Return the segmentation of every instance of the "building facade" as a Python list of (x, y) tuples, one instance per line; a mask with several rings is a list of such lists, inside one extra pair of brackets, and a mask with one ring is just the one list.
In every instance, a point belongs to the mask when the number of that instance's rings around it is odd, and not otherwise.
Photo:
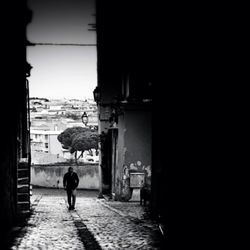
[(5, 1), (2, 6), (4, 10), (8, 10), (10, 21), (6, 21), (6, 15), (1, 15), (1, 21), (4, 25), (2, 32), (1, 46), (3, 51), (2, 55), (1, 76), (1, 96), (0, 100), (1, 112), (1, 128), (0, 165), (0, 218), (1, 246), (5, 249), (6, 240), (8, 239), (8, 233), (17, 220), (28, 212), (30, 208), (29, 186), (30, 180), (30, 155), (29, 132), (29, 117), (28, 113), (29, 107), (29, 89), (27, 77), (30, 75), (30, 66), (26, 60), (26, 36), (25, 27), (31, 20), (31, 13), (27, 10), (26, 1), (15, 1), (15, 4)]
[(57, 136), (63, 131), (56, 131), (36, 130), (31, 130), (31, 147), (32, 151), (41, 152), (43, 152), (56, 155), (63, 156), (63, 150), (61, 144), (57, 139)]
[[(96, 21), (97, 27), (98, 86), (95, 91), (99, 96), (96, 100), (98, 104), (99, 114), (99, 131), (101, 135), (101, 152), (100, 167), (102, 187), (101, 193), (109, 195), (114, 199), (127, 201), (131, 200), (139, 200), (138, 192), (141, 186), (147, 184), (149, 191), (151, 187), (152, 157), (152, 70), (151, 65), (150, 50), (145, 50), (144, 46), (138, 48), (137, 44), (144, 43), (148, 41), (146, 30), (141, 27), (141, 34), (137, 33), (135, 27), (137, 24), (136, 17), (138, 8), (137, 4), (130, 6), (130, 1), (124, 4), (122, 9), (119, 8), (110, 18), (110, 11), (114, 6), (118, 7), (114, 2), (104, 3), (101, 1), (97, 1), (97, 14)], [(114, 33), (111, 23), (115, 21), (119, 29)], [(130, 17), (128, 21), (127, 17), (128, 12)], [(147, 21), (146, 18), (140, 21)], [(143, 23), (144, 27), (148, 23)]]

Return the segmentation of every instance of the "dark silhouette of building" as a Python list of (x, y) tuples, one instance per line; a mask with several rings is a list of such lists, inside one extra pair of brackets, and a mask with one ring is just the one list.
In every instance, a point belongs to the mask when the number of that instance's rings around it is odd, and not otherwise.
[(152, 130), (151, 126), (152, 120), (152, 69), (153, 62), (151, 45), (150, 44), (153, 39), (152, 34), (152, 24), (148, 17), (148, 5), (142, 10), (140, 5), (135, 3), (122, 1), (121, 5), (114, 2), (104, 3), (97, 1), (96, 25), (97, 29), (98, 74), (98, 91), (101, 97), (98, 101), (100, 117), (99, 121), (101, 126), (100, 131), (106, 134), (106, 139), (102, 147), (102, 178), (103, 188), (102, 192), (111, 195), (114, 199), (121, 200), (129, 200), (133, 194), (128, 180), (131, 172), (141, 172), (150, 175), (152, 164)]
[(30, 190), (29, 186), (30, 180), (30, 154), (29, 131), (28, 98), (29, 91), (27, 78), (30, 72), (30, 66), (26, 61), (26, 25), (31, 19), (31, 13), (27, 10), (25, 1), (4, 1), (3, 7), (8, 15), (1, 16), (1, 23), (4, 24), (1, 33), (2, 62), (0, 67), (1, 71), (1, 96), (0, 100), (1, 114), (1, 133), (0, 156), (0, 215), (1, 247), (4, 248), (8, 241), (9, 232), (11, 228), (19, 219), (24, 218), (30, 209)]
[[(168, 3), (164, 5), (156, 1), (118, 1), (105, 1), (97, 0), (96, 5), (97, 50), (98, 62), (98, 86), (94, 93), (97, 101), (99, 110), (100, 132), (103, 138), (101, 167), (102, 173), (102, 193), (109, 194), (112, 198), (120, 200), (128, 200), (132, 197), (126, 194), (125, 172), (131, 170), (131, 163), (141, 162), (151, 166), (151, 193), (150, 208), (152, 216), (161, 224), (167, 244), (172, 244), (176, 246), (184, 245), (197, 246), (203, 238), (201, 231), (197, 230), (206, 221), (200, 213), (204, 207), (200, 197), (204, 197), (201, 191), (206, 179), (205, 171), (208, 167), (213, 156), (211, 142), (213, 126), (208, 125), (210, 121), (204, 122), (209, 116), (208, 107), (209, 99), (207, 90), (211, 83), (211, 75), (207, 71), (210, 66), (211, 60), (206, 60), (208, 48), (203, 32), (204, 28), (202, 19), (191, 5)], [(193, 235), (199, 235), (198, 239)]]
[(162, 228), (166, 229), (166, 209), (164, 209), (165, 195), (167, 188), (165, 168), (166, 154), (165, 148), (161, 148), (164, 143), (158, 144), (156, 137), (163, 138), (162, 134), (166, 132), (162, 111), (164, 107), (153, 104), (158, 96), (153, 94), (153, 89), (157, 92), (162, 90), (159, 85), (158, 74), (160, 62), (160, 56), (159, 43), (161, 35), (157, 26), (158, 18), (155, 12), (159, 6), (149, 3), (138, 4), (133, 1), (110, 2), (97, 1), (96, 8), (97, 46), (98, 70), (98, 86), (94, 92), (99, 110), (100, 132), (102, 136), (101, 148), (102, 154), (100, 165), (101, 169), (101, 192), (116, 200), (130, 201), (135, 191), (132, 185), (134, 174), (144, 173), (144, 180), (148, 185), (151, 192), (150, 205), (152, 216), (161, 222)]

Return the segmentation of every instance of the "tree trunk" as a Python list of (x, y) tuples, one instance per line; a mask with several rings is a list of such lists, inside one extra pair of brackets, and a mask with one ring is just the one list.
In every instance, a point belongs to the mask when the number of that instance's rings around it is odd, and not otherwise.
[(81, 158), (82, 156), (83, 158), (83, 152), (85, 151), (82, 151), (78, 158), (77, 159), (77, 160)]
[(78, 162), (77, 159), (78, 161), (77, 156), (77, 151), (75, 151), (75, 162), (78, 167)]

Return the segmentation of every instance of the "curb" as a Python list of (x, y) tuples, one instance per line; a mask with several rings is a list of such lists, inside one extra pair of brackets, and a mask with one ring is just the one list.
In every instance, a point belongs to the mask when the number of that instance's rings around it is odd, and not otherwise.
[(106, 203), (106, 199), (101, 199), (103, 200), (99, 199), (97, 201), (107, 208), (111, 210), (112, 210), (112, 211), (117, 213), (123, 217), (127, 217), (130, 216), (112, 207)]

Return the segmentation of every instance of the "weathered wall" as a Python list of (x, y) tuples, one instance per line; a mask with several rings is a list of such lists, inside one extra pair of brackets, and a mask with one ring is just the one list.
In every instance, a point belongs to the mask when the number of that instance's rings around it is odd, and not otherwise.
[(124, 111), (124, 116), (119, 117), (119, 124), (117, 149), (118, 151), (117, 166), (115, 176), (116, 178), (115, 183), (116, 195), (118, 199), (123, 199), (128, 200), (131, 195), (131, 191), (129, 187), (129, 171), (145, 171), (149, 184), (151, 176), (152, 152), (152, 135), (151, 118), (151, 114), (150, 110), (145, 108), (141, 108), (131, 109), (130, 108)]
[(127, 149), (125, 153), (125, 164), (128, 165), (135, 163), (139, 161), (146, 165), (146, 166), (151, 165), (152, 144), (151, 133), (152, 135), (151, 124), (151, 113), (145, 110), (137, 110), (133, 111), (127, 110), (125, 116), (125, 123), (126, 131), (124, 132), (125, 148)]
[[(34, 185), (44, 187), (56, 187), (63, 188), (63, 178), (64, 174), (68, 171), (69, 166), (59, 165), (50, 165), (52, 166), (46, 165), (33, 165), (31, 168), (31, 184)], [(78, 188), (83, 189), (98, 189), (99, 187), (99, 181), (98, 164), (86, 164), (86, 165), (75, 167), (73, 167), (75, 172), (78, 174), (79, 178), (79, 184)]]

